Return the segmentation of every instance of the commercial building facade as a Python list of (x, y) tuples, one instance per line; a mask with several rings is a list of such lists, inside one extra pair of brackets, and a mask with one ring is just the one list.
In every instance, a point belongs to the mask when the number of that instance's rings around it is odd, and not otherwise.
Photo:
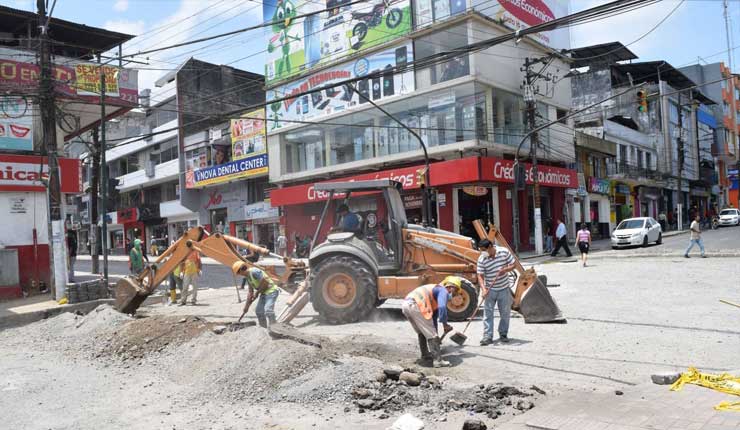
[[(281, 207), (288, 238), (292, 245), (296, 235), (313, 235), (320, 213), (320, 197), (311, 191), (311, 184), (319, 181), (383, 177), (395, 178), (404, 184), (404, 199), (408, 220), (421, 219), (421, 199), (415, 173), (424, 164), (422, 147), (407, 127), (415, 131), (426, 145), (432, 163), (431, 186), (435, 188), (433, 225), (475, 237), (471, 224), (475, 218), (496, 226), (511, 240), (512, 234), (511, 199), (513, 188), (509, 178), (514, 151), (528, 129), (525, 104), (521, 86), (525, 59), (553, 54), (553, 48), (567, 48), (568, 36), (561, 31), (546, 35), (549, 39), (523, 39), (518, 45), (507, 43), (474, 53), (464, 53), (452, 60), (414, 67), (436, 54), (512, 31), (492, 18), (511, 15), (509, 3), (486, 8), (474, 2), (441, 2), (434, 6), (421, 1), (396, 5), (402, 17), (413, 14), (413, 20), (395, 25), (392, 38), (376, 34), (372, 43), (333, 46), (337, 52), (315, 51), (309, 37), (302, 53), (298, 49), (295, 54), (304, 60), (300, 69), (280, 80), (280, 57), (267, 64), (267, 133), (271, 182), (278, 187), (270, 192), (272, 206)], [(540, 134), (539, 164), (540, 176), (556, 179), (541, 182), (542, 218), (572, 218), (576, 181), (572, 133), (565, 124), (557, 124)], [(562, 117), (570, 106), (569, 68), (562, 58), (555, 55), (547, 71), (556, 78), (540, 84), (537, 106), (538, 124)], [(522, 246), (525, 250), (535, 244), (531, 185), (519, 195)], [(313, 25), (345, 25), (357, 6), (340, 7)], [(351, 202), (353, 210), (365, 214), (383, 211), (369, 198)], [(568, 2), (546, 2), (558, 17), (567, 14)], [(403, 127), (364, 99), (369, 99), (403, 123)], [(360, 79), (353, 87), (330, 84), (353, 78)], [(368, 72), (389, 71), (380, 78), (361, 79)], [(302, 91), (318, 88), (323, 90), (302, 96)], [(529, 143), (524, 144), (522, 155), (529, 155)], [(271, 7), (265, 6), (265, 17), (272, 17)], [(399, 16), (386, 11), (383, 20)]]

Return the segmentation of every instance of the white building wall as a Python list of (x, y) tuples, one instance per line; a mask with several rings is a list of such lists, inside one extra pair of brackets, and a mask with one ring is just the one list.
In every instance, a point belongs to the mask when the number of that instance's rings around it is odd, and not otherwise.
[(33, 244), (33, 230), (36, 229), (37, 239), (37, 244), (48, 244), (47, 199), (45, 192), (1, 192), (0, 197), (0, 206), (2, 213), (0, 225), (0, 246), (24, 246)]

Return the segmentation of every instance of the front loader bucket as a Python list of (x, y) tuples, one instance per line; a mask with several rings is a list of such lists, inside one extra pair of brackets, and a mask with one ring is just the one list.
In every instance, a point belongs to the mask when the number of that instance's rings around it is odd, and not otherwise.
[(538, 278), (532, 286), (523, 293), (519, 306), (519, 311), (524, 317), (526, 323), (565, 323), (566, 321), (557, 305), (550, 294), (546, 286)]
[(126, 314), (134, 314), (139, 307), (148, 296), (142, 287), (134, 277), (127, 276), (118, 281), (116, 285), (116, 292), (115, 307), (119, 311)]

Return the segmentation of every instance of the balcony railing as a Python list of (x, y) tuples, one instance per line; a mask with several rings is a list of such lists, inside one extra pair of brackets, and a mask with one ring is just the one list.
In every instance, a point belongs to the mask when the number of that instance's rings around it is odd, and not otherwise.
[(650, 168), (640, 167), (627, 163), (621, 162), (619, 163), (607, 166), (607, 173), (609, 176), (618, 175), (631, 178), (637, 178), (658, 179), (662, 178), (659, 172)]

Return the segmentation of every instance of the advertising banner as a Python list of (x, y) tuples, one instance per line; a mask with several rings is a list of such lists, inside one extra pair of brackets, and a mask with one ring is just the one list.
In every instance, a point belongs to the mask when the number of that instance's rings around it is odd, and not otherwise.
[[(91, 95), (100, 96), (100, 66), (96, 64), (88, 64), (82, 63), (75, 65), (75, 73), (76, 77), (74, 85), (77, 90), (77, 95)], [(119, 69), (111, 66), (102, 66), (105, 79), (106, 96), (119, 97), (119, 89), (118, 85)]]
[[(520, 30), (551, 21), (557, 18), (562, 18), (570, 13), (568, 0), (500, 0), (492, 2), (481, 0), (474, 0), (474, 8), (484, 14), (491, 17), (496, 21), (513, 30)], [(568, 27), (556, 30), (535, 34), (531, 36), (534, 40), (554, 49), (570, 49), (569, 31)]]
[[(270, 105), (267, 119), (268, 132), (290, 124), (290, 122), (281, 123), (280, 120), (306, 121), (346, 110), (366, 102), (348, 86), (331, 87), (331, 83), (364, 76), (370, 73), (404, 66), (408, 62), (413, 61), (412, 45), (410, 44), (379, 52), (367, 57), (362, 57), (350, 63), (337, 66), (293, 82), (266, 92), (267, 101), (288, 96), (316, 88), (327, 87), (325, 90)], [(413, 92), (415, 88), (413, 70), (398, 74), (391, 74), (381, 77), (358, 81), (356, 85), (357, 91), (376, 102), (383, 98)]]
[(186, 172), (186, 188), (190, 189), (231, 181), (237, 179), (251, 177), (268, 173), (268, 158), (266, 153), (262, 153), (229, 162), (224, 164), (212, 166)]
[[(46, 157), (25, 155), (18, 155), (0, 154), (0, 191), (47, 191), (43, 181), (48, 180), (49, 171)], [(60, 174), (60, 187), (62, 193), (78, 193), (82, 191), (81, 170), (81, 164), (79, 159), (63, 158), (58, 158)]]
[(264, 153), (266, 150), (266, 131), (264, 117), (264, 109), (260, 109), (244, 114), (240, 119), (231, 119), (230, 124), (232, 151), (232, 160), (238, 160), (259, 153)]
[(23, 151), (33, 151), (33, 111), (30, 100), (24, 97), (4, 96), (0, 96), (0, 149)]
[[(368, 48), (382, 44), (409, 33), (411, 29), (411, 8), (409, 0), (377, 0), (350, 5), (351, 0), (270, 0), (263, 3), (263, 21), (268, 22), (277, 22), (267, 30), (267, 52), (265, 75), (267, 83), (285, 79), (308, 70), (312, 67), (342, 59)], [(331, 10), (297, 20), (290, 19), (296, 16), (324, 9)]]
[(601, 179), (594, 177), (590, 177), (589, 182), (589, 188), (590, 192), (594, 193), (605, 194), (609, 194), (610, 188), (610, 180)]
[[(539, 184), (543, 186), (578, 189), (578, 182), (577, 173), (575, 170), (543, 165), (538, 165), (537, 175)], [(483, 180), (491, 180), (510, 183), (514, 183), (514, 161), (510, 160), (486, 157), (482, 159), (481, 171)], [(534, 183), (534, 172), (531, 164), (524, 163), (526, 183), (529, 185)]]

